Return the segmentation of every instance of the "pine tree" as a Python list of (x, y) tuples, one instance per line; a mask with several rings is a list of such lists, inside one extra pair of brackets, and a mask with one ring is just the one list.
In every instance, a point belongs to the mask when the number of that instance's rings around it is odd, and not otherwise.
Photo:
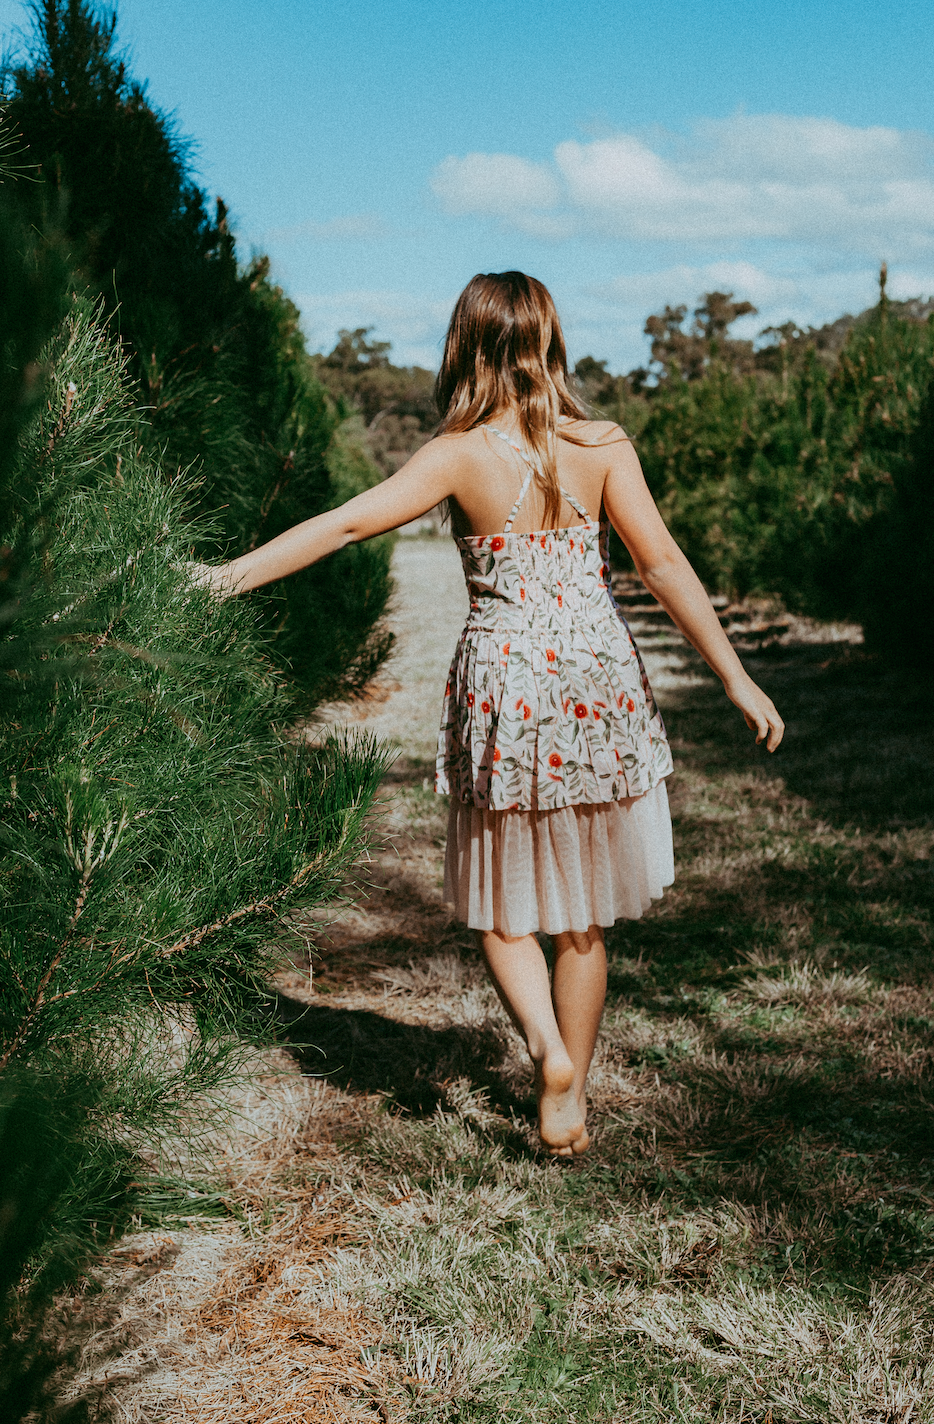
[[(96, 1106), (88, 1124), (90, 1161), (70, 1207), (76, 1224), (92, 1219), (95, 1193), (114, 1196), (128, 1158), (177, 1122), (192, 1098), (224, 1079), (246, 1033), (259, 1032), (257, 1014), (276, 955), (271, 933), (276, 916), (297, 900), (319, 904), (336, 890), (357, 850), (363, 817), (384, 767), (372, 742), (335, 740), (310, 748), (277, 732), (291, 706), (272, 667), (262, 655), (250, 601), (219, 603), (192, 586), (183, 570), (190, 539), (184, 484), (165, 480), (147, 451), (117, 354), (86, 301), (78, 301), (47, 354), (48, 398), (20, 433), (16, 457), (18, 517), (0, 536), (14, 564), (26, 567), (32, 596), (18, 605), (2, 730), (0, 877), (0, 1073), (20, 1065), (66, 1091), (78, 1083)], [(55, 524), (37, 544), (32, 530), (46, 523), (49, 499), (54, 499)]]
[[(890, 304), (883, 288), (879, 304), (862, 315), (832, 324), (833, 351), (826, 333), (802, 333), (791, 324), (767, 333), (779, 341), (754, 355), (754, 368), (746, 370), (726, 332), (734, 305), (711, 293), (695, 314), (711, 331), (690, 336), (704, 349), (685, 376), (674, 337), (661, 351), (662, 338), (680, 330), (684, 309), (670, 309), (650, 321), (664, 378), (627, 405), (607, 389), (626, 425), (636, 435), (648, 482), (670, 527), (709, 588), (736, 596), (752, 593), (780, 596), (790, 608), (818, 616), (861, 621), (871, 645), (890, 648), (897, 627), (904, 657), (919, 662), (926, 642), (909, 611), (919, 600), (897, 601), (907, 570), (917, 583), (925, 564), (925, 457), (921, 453), (926, 416), (922, 407), (934, 357), (934, 324), (924, 304)], [(584, 367), (593, 387), (601, 372)]]
[[(201, 558), (241, 552), (379, 480), (379, 472), (359, 449), (348, 457), (347, 438), (339, 429), (341, 414), (314, 375), (294, 307), (269, 277), (269, 260), (260, 257), (241, 270), (225, 207), (219, 199), (214, 211), (191, 177), (187, 145), (133, 77), (117, 48), (116, 13), (83, 0), (35, 0), (35, 35), (30, 52), (2, 75), (3, 96), (48, 187), (65, 196), (64, 218), (74, 271), (103, 298), (111, 330), (120, 338), (150, 411), (151, 442), (168, 477), (194, 466), (201, 477), (194, 503), (214, 520), (192, 527)], [(309, 704), (359, 693), (389, 652), (393, 639), (381, 622), (391, 590), (389, 538), (346, 548), (325, 564), (261, 594), (255, 602), (270, 651)]]

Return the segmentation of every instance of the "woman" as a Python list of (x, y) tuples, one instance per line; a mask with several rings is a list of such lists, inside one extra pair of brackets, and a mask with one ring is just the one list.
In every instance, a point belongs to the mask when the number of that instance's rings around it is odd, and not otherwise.
[[(569, 387), (564, 341), (551, 297), (541, 283), (519, 272), (475, 276), (460, 296), (452, 316), (436, 390), (442, 419), (437, 436), (385, 482), (221, 567), (199, 566), (198, 580), (221, 594), (242, 593), (301, 569), (346, 545), (396, 528), (447, 502), (472, 604), (446, 689), (438, 759), (437, 789), (451, 796), (445, 884), (459, 917), (479, 931), (490, 976), (535, 1065), (541, 1139), (550, 1152), (567, 1157), (587, 1149), (586, 1083), (603, 1007), (607, 977), (603, 929), (619, 918), (636, 918), (674, 877), (665, 779), (672, 767), (665, 731), (632, 636), (610, 593), (606, 548), (610, 523), (626, 545), (644, 584), (716, 674), (760, 742), (772, 753), (782, 740), (783, 724), (772, 702), (745, 672), (689, 562), (671, 538), (648, 491), (631, 441), (615, 424), (591, 421)], [(536, 930), (554, 937), (555, 960), (551, 982)]]

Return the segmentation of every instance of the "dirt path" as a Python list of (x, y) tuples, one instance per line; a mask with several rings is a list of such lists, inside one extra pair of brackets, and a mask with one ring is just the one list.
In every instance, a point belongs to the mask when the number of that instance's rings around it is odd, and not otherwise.
[(328, 709), (325, 715), (329, 721), (362, 725), (378, 737), (398, 747), (405, 757), (424, 763), (434, 758), (442, 694), (453, 651), (465, 621), (468, 606), (459, 556), (451, 538), (401, 538), (396, 545), (392, 567), (396, 588), (391, 621), (397, 640), (392, 660), (379, 682), (375, 697), (353, 709), (342, 706)]

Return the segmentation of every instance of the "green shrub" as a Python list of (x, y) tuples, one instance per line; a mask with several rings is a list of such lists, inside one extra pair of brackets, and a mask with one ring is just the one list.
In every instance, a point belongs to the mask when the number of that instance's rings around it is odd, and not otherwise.
[(779, 597), (789, 608), (821, 617), (846, 618), (863, 623), (868, 643), (904, 660), (929, 666), (932, 659), (927, 617), (934, 522), (932, 511), (934, 324), (892, 309), (883, 294), (879, 306), (850, 324), (838, 352), (829, 358), (816, 340), (797, 335), (782, 356), (751, 371), (712, 355), (686, 380), (673, 360), (654, 388), (635, 395), (604, 379), (606, 398), (637, 438), (647, 480), (671, 529), (709, 589), (736, 597), (752, 594)]

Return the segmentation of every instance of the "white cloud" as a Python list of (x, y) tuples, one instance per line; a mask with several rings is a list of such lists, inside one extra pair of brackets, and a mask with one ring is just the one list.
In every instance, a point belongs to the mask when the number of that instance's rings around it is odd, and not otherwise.
[(856, 128), (831, 119), (741, 115), (699, 123), (688, 140), (649, 143), (632, 134), (558, 143), (551, 166), (504, 154), (476, 154), (446, 158), (433, 175), (432, 187), (447, 212), (487, 216), (535, 235), (559, 238), (588, 231), (619, 239), (690, 243), (730, 243), (757, 240), (803, 243), (891, 256), (934, 250), (934, 143), (929, 136), (882, 127)]
[(598, 300), (647, 313), (660, 310), (665, 303), (693, 308), (703, 293), (715, 290), (732, 292), (738, 299), (752, 301), (761, 316), (748, 318), (747, 323), (762, 327), (761, 313), (781, 308), (786, 319), (806, 310), (813, 312), (832, 311), (834, 317), (842, 314), (848, 303), (856, 302), (854, 310), (862, 310), (874, 300), (876, 275), (873, 270), (839, 271), (793, 276), (770, 272), (746, 260), (712, 262), (700, 265), (682, 264), (656, 271), (621, 276), (591, 289)]
[[(620, 276), (607, 283), (592, 286), (587, 293), (601, 304), (644, 313), (659, 311), (664, 304), (685, 305), (692, 311), (702, 293), (715, 290), (732, 292), (738, 299), (752, 301), (758, 314), (744, 319), (746, 326), (757, 330), (775, 320), (795, 319), (799, 324), (823, 324), (849, 311), (853, 315), (869, 307), (877, 298), (878, 269), (874, 267), (804, 273), (794, 276), (768, 271), (745, 260), (716, 262), (700, 265), (683, 264), (656, 271)], [(902, 268), (891, 273), (887, 289), (890, 297), (901, 300), (926, 294), (934, 288), (934, 273)]]

